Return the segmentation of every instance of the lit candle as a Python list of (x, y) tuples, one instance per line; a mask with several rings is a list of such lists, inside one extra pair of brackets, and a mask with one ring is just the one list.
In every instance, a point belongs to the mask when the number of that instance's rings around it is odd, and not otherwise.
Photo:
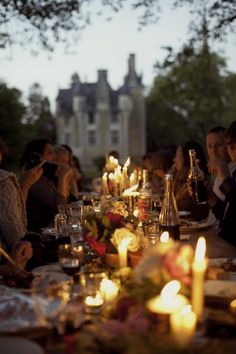
[(206, 242), (204, 237), (200, 237), (198, 240), (195, 253), (195, 257), (192, 266), (193, 281), (192, 286), (192, 304), (193, 310), (196, 314), (198, 320), (201, 320), (204, 304), (204, 280), (207, 263), (205, 256), (206, 248)]
[(128, 246), (131, 241), (131, 238), (128, 237), (121, 240), (119, 245), (118, 246), (119, 264), (121, 269), (122, 268), (127, 267), (127, 258)]
[(183, 308), (184, 306), (188, 304), (188, 300), (185, 296), (181, 294), (177, 294), (180, 289), (180, 284), (177, 280), (173, 280), (166, 284), (159, 295), (152, 299), (148, 301), (147, 306), (150, 311), (155, 313), (168, 315), (179, 309)]
[(134, 184), (135, 186), (136, 181), (136, 177), (134, 173), (132, 172), (130, 176), (130, 180), (129, 178), (130, 181), (129, 182), (131, 188)]
[(118, 285), (111, 280), (107, 279), (103, 279), (100, 286), (100, 290), (103, 296), (105, 302), (107, 303), (111, 303), (116, 299), (118, 295), (119, 289)]
[(109, 173), (105, 172), (102, 177), (103, 194), (105, 195), (108, 194), (107, 178), (108, 174)]
[(85, 311), (88, 313), (96, 313), (100, 312), (101, 306), (102, 306), (104, 302), (102, 298), (101, 294), (99, 291), (94, 295), (92, 295), (86, 296), (84, 301), (85, 305)]
[(129, 156), (125, 163), (122, 170), (123, 180), (123, 185), (124, 189), (130, 188), (129, 187), (129, 179), (127, 171), (128, 167), (130, 164), (130, 158)]
[(157, 249), (160, 254), (165, 254), (170, 249), (174, 247), (175, 243), (175, 242), (171, 237), (170, 239), (168, 231), (164, 231), (161, 235), (160, 237), (160, 241), (157, 243), (156, 244)]
[(197, 320), (196, 315), (192, 310), (191, 305), (186, 305), (180, 310), (178, 310), (172, 313), (170, 317), (170, 322), (171, 332), (176, 343), (179, 347), (185, 347), (189, 343), (195, 332), (196, 326), (196, 322)]

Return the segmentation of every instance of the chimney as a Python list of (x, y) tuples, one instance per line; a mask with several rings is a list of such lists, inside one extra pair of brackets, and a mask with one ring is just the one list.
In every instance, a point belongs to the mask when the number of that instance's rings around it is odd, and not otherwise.
[(101, 69), (99, 70), (98, 71), (98, 82), (105, 83), (107, 82), (107, 70)]
[(131, 54), (129, 55), (128, 64), (128, 70), (129, 74), (134, 73), (135, 73), (135, 54)]

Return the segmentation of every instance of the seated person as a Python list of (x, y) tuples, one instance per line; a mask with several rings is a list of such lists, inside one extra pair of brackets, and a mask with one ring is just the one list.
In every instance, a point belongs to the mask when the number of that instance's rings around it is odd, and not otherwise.
[(155, 194), (159, 194), (162, 198), (163, 196), (163, 178), (165, 174), (169, 171), (173, 164), (173, 156), (171, 152), (169, 150), (165, 149), (159, 149), (158, 151), (151, 153), (151, 169), (152, 173), (151, 182), (152, 192)]
[[(56, 145), (54, 148), (54, 155), (55, 153), (54, 161), (59, 164), (65, 164), (72, 167), (72, 160), (71, 162), (72, 157), (69, 149), (62, 145)], [(69, 200), (72, 201), (77, 201), (79, 197), (79, 193), (78, 188), (77, 181), (75, 173), (75, 169), (73, 167), (73, 173), (69, 181)]]
[(58, 205), (68, 202), (69, 190), (69, 181), (73, 172), (69, 165), (63, 164), (53, 165), (54, 157), (54, 151), (52, 143), (46, 139), (36, 139), (27, 144), (23, 153), (21, 161), (21, 169), (25, 169), (33, 154), (38, 154), (40, 161), (45, 161), (50, 163), (50, 169), (44, 169), (44, 167), (49, 165), (44, 163), (42, 166), (43, 170), (42, 176), (33, 184), (29, 190), (26, 201), (27, 215), (28, 229), (32, 231), (38, 231), (42, 228), (48, 226), (54, 222), (54, 218), (58, 211)]
[[(5, 250), (9, 252), (13, 249), (14, 245), (24, 237), (27, 230), (27, 221), (24, 201), (26, 200), (29, 189), (40, 177), (43, 171), (41, 165), (38, 165), (22, 175), (21, 183), (19, 185), (15, 175), (13, 173), (0, 169), (0, 210), (1, 208), (0, 217), (0, 241)], [(0, 139), (0, 161), (3, 161), (6, 156), (6, 148), (3, 142)]]

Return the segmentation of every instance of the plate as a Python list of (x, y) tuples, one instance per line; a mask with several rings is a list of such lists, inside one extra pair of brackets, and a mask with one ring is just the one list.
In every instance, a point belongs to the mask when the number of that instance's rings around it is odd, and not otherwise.
[(214, 296), (218, 297), (231, 299), (236, 298), (236, 283), (235, 281), (225, 280), (207, 280), (205, 283), (205, 295), (208, 296)]
[(180, 226), (180, 230), (183, 232), (188, 232), (193, 231), (204, 230), (209, 228), (214, 225), (215, 225), (215, 221), (213, 220), (204, 220), (202, 221), (184, 221), (186, 224), (184, 226)]
[(12, 336), (0, 336), (0, 343), (1, 353), (8, 354), (43, 354), (44, 352), (42, 348), (36, 343), (30, 340), (23, 338)]
[(192, 214), (188, 211), (180, 211), (178, 213), (180, 218), (181, 217), (186, 217)]
[(50, 272), (50, 273), (54, 272), (58, 273), (62, 273), (61, 267), (60, 267), (59, 263), (53, 263), (51, 264), (45, 265), (37, 267), (33, 269), (33, 273), (36, 272), (41, 272), (39, 273), (46, 272)]
[(47, 236), (45, 235), (55, 236), (55, 237), (57, 236), (57, 232), (55, 228), (43, 228), (41, 232), (43, 234), (41, 235)]

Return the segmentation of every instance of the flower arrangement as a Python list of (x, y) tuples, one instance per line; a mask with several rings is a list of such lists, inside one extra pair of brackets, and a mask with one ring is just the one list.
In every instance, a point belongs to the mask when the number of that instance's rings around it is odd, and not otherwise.
[(87, 216), (86, 223), (87, 232), (86, 235), (86, 239), (92, 249), (94, 249), (100, 256), (104, 255), (108, 251), (114, 254), (115, 249), (110, 240), (112, 235), (115, 230), (120, 228), (124, 226), (124, 218), (121, 214), (116, 214), (108, 210), (102, 217), (93, 214)]
[(171, 280), (175, 279), (180, 281), (185, 291), (190, 287), (191, 283), (191, 265), (194, 257), (194, 253), (193, 248), (189, 245), (182, 245), (178, 242), (174, 242), (173, 240), (169, 240), (166, 244), (159, 242), (154, 246), (146, 249), (140, 262), (135, 269), (134, 272), (135, 279), (139, 282), (146, 282), (154, 284), (158, 288), (162, 288), (165, 284)]

